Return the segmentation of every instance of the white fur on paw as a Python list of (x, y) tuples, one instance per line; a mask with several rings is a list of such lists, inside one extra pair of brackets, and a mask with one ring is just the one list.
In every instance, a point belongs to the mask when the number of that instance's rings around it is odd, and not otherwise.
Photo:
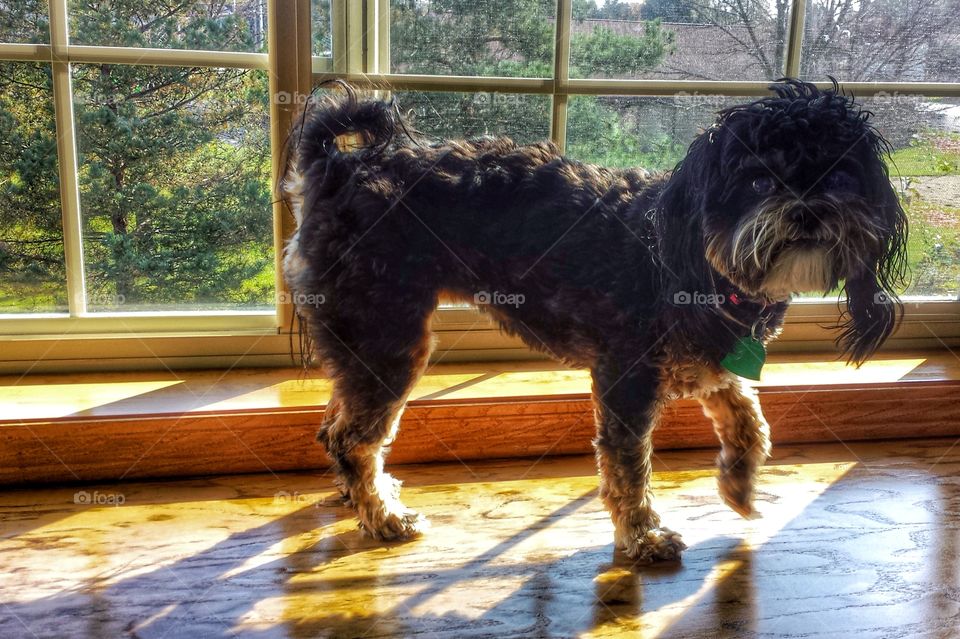
[(665, 527), (661, 527), (644, 531), (638, 531), (625, 541), (623, 549), (627, 556), (639, 563), (651, 563), (657, 561), (678, 561), (683, 550), (687, 548), (679, 534)]
[(361, 524), (361, 528), (372, 538), (383, 541), (412, 539), (421, 536), (429, 527), (429, 521), (418, 513), (413, 511), (405, 511), (399, 514), (388, 512), (375, 528)]

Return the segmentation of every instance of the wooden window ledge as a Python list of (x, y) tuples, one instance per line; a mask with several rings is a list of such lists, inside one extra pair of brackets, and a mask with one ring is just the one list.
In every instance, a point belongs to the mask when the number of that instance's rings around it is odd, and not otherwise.
[[(0, 378), (0, 484), (108, 480), (327, 468), (328, 462), (314, 435), (330, 392), (329, 380), (293, 369), (10, 376)], [(389, 461), (399, 463), (572, 454), (590, 452), (593, 429), (589, 374), (545, 362), (436, 364), (415, 388)], [(949, 351), (884, 353), (858, 370), (835, 361), (835, 354), (774, 354), (758, 386), (774, 442), (848, 441), (867, 439), (960, 435), (960, 360)], [(717, 445), (710, 426), (694, 400), (680, 400), (668, 409), (654, 439), (659, 449), (713, 447)]]

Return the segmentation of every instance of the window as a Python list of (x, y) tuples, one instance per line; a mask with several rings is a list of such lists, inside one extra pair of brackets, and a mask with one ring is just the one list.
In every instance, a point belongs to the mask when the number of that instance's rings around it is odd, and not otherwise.
[[(120, 337), (132, 338), (154, 352), (149, 336), (217, 332), (221, 337), (256, 332), (259, 340), (278, 333), (276, 250), (273, 234), (272, 155), (268, 36), (270, 5), (264, 0), (232, 0), (228, 2), (101, 2), (92, 0), (0, 1), (0, 256), (0, 334), (22, 336), (4, 353), (28, 363), (53, 349), (52, 359), (88, 359), (108, 354), (122, 359), (132, 354), (112, 348)], [(184, 339), (174, 351), (195, 351), (194, 339)], [(40, 353), (22, 345), (27, 334)], [(19, 365), (5, 357), (3, 365), (18, 371)]]
[[(787, 0), (765, 3), (736, 0), (573, 0), (556, 3), (524, 0), (494, 3), (458, 1), (396, 0), (368, 3), (374, 32), (367, 34), (368, 59), (377, 62), (347, 76), (361, 85), (393, 89), (399, 104), (423, 131), (438, 138), (475, 133), (505, 133), (523, 140), (545, 123), (533, 94), (551, 97), (550, 135), (570, 156), (584, 161), (659, 169), (672, 169), (698, 131), (710, 124), (719, 109), (766, 94), (768, 82), (788, 74), (823, 83), (832, 73), (875, 114), (875, 122), (894, 147), (889, 167), (913, 226), (909, 255), (914, 277), (905, 292), (908, 322), (899, 333), (905, 344), (956, 336), (960, 274), (960, 193), (953, 186), (960, 183), (960, 90), (952, 62), (960, 52), (960, 5), (954, 0), (909, 3), (793, 2)], [(781, 348), (828, 347), (833, 335), (823, 327), (837, 320), (838, 300), (808, 295), (792, 307)], [(504, 113), (497, 104), (513, 107)]]
[[(908, 323), (900, 337), (931, 342), (960, 336), (960, 84), (954, 62), (960, 55), (960, 5), (957, 0), (857, 3), (846, 0), (645, 0), (250, 0), (135, 3), (82, 0), (0, 0), (0, 335), (19, 335), (14, 359), (0, 364), (17, 371), (52, 347), (51, 361), (97, 359), (109, 336), (123, 335), (140, 349), (110, 353), (123, 359), (162, 342), (164, 357), (210, 363), (288, 363), (290, 315), (276, 261), (292, 222), (273, 200), (284, 133), (313, 81), (343, 76), (361, 87), (390, 91), (421, 131), (436, 138), (504, 133), (522, 142), (551, 137), (573, 158), (610, 165), (670, 169), (719, 108), (766, 94), (769, 81), (788, 74), (819, 82), (832, 73), (867, 105), (893, 148), (890, 169), (912, 222)], [(471, 309), (446, 307), (437, 316), (442, 348), (453, 346), (466, 357), (516, 357), (524, 354), (516, 342), (496, 335), (495, 326)], [(836, 319), (837, 301), (811, 298), (793, 306), (782, 342), (797, 348), (826, 344), (831, 335), (818, 327)], [(98, 335), (104, 342), (78, 339), (74, 335)]]

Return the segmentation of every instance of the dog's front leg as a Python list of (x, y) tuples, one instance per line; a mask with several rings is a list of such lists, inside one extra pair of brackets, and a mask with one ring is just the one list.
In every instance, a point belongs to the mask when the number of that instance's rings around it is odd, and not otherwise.
[(753, 514), (753, 501), (757, 472), (770, 454), (769, 428), (762, 414), (755, 389), (742, 387), (739, 379), (734, 378), (729, 386), (715, 391), (699, 399), (705, 413), (712, 421), (722, 447), (721, 452), (717, 459), (719, 492), (724, 501), (735, 511), (746, 518)]
[(593, 370), (593, 395), (597, 420), (596, 454), (600, 476), (600, 495), (611, 515), (615, 528), (615, 544), (638, 562), (648, 563), (657, 560), (677, 560), (685, 547), (678, 534), (660, 525), (660, 516), (653, 510), (650, 484), (652, 472), (651, 458), (653, 453), (651, 435), (659, 415), (661, 400), (660, 384), (655, 369), (641, 364), (624, 363), (611, 359), (597, 363)]

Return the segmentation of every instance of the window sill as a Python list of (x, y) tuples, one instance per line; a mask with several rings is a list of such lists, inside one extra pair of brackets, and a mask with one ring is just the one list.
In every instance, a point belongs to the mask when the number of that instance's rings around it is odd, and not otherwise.
[[(330, 381), (294, 368), (217, 371), (115, 373), (0, 377), (0, 403), (8, 408), (0, 419), (0, 484), (108, 480), (326, 468), (329, 462), (313, 438), (330, 391)], [(594, 430), (587, 371), (567, 370), (548, 361), (496, 363), (437, 364), (414, 390), (389, 462), (404, 463), (587, 453)], [(802, 442), (960, 435), (960, 361), (949, 350), (886, 352), (857, 371), (833, 360), (834, 354), (782, 353), (772, 356), (759, 387), (774, 442)], [(658, 448), (695, 448), (716, 446), (711, 428), (695, 401), (683, 400), (672, 404), (654, 438)]]

